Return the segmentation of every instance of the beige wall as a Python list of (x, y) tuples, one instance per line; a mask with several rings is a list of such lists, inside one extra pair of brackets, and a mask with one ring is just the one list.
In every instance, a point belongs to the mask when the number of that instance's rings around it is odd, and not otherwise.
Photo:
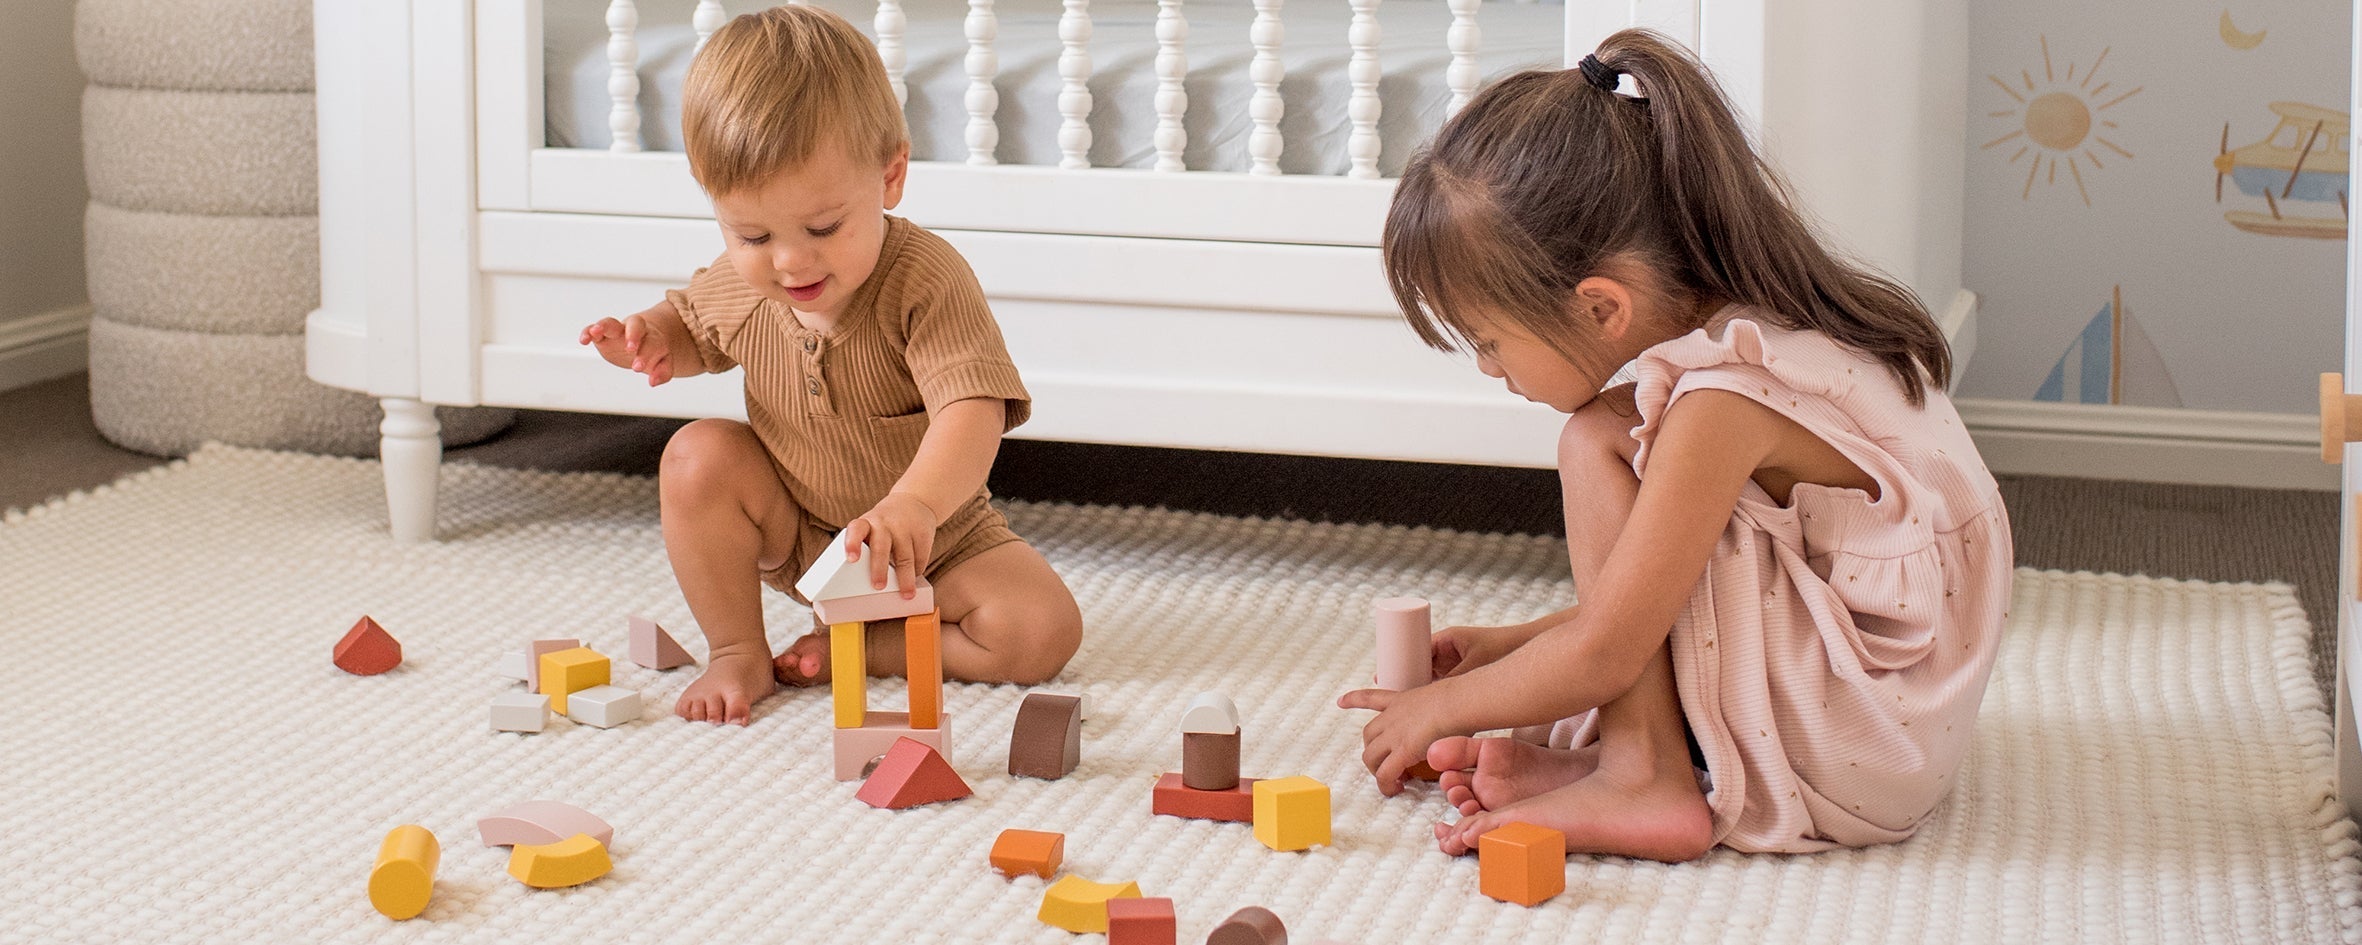
[(81, 305), (85, 300), (82, 220), (86, 196), (81, 163), (80, 102), (83, 80), (74, 60), (72, 41), (73, 4), (59, 0), (0, 0), (7, 28), (0, 30), (0, 336), (13, 321)]

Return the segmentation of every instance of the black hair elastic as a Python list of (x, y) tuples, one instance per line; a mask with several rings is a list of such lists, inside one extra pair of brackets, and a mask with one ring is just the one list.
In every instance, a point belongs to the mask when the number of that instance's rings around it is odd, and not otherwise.
[(1619, 86), (1620, 72), (1600, 61), (1595, 54), (1588, 54), (1578, 62), (1577, 67), (1590, 84), (1603, 91), (1616, 92)]

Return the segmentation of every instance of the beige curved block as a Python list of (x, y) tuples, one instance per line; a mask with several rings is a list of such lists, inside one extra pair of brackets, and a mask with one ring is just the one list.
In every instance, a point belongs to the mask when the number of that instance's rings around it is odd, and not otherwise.
[(612, 845), (613, 828), (601, 819), (575, 806), (558, 801), (536, 800), (513, 805), (478, 820), (479, 833), (485, 846), (547, 845), (557, 843), (576, 834), (587, 835), (602, 845)]
[(570, 838), (551, 844), (536, 845), (524, 844), (513, 847), (508, 872), (519, 881), (536, 888), (561, 888), (584, 884), (611, 871), (612, 863), (606, 846), (586, 834), (576, 834)]

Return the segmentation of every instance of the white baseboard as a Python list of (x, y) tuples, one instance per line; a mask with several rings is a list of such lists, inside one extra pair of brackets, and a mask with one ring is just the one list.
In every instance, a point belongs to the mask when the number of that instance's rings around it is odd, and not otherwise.
[(92, 313), (91, 305), (85, 304), (0, 322), (0, 392), (35, 384), (87, 370), (88, 364), (88, 328)]
[(1955, 402), (1992, 472), (2154, 482), (2333, 491), (2339, 489), (2339, 467), (2320, 462), (2318, 417), (2304, 415), (1972, 399)]

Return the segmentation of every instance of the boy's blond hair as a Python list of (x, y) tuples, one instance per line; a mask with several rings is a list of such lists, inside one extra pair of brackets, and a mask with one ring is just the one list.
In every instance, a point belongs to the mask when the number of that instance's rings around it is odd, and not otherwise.
[(739, 16), (714, 33), (692, 63), (683, 89), (682, 134), (692, 173), (709, 194), (726, 194), (760, 186), (769, 176), (801, 166), (824, 146), (841, 148), (849, 158), (888, 163), (908, 144), (903, 115), (873, 44), (842, 17), (813, 5), (790, 5)]

